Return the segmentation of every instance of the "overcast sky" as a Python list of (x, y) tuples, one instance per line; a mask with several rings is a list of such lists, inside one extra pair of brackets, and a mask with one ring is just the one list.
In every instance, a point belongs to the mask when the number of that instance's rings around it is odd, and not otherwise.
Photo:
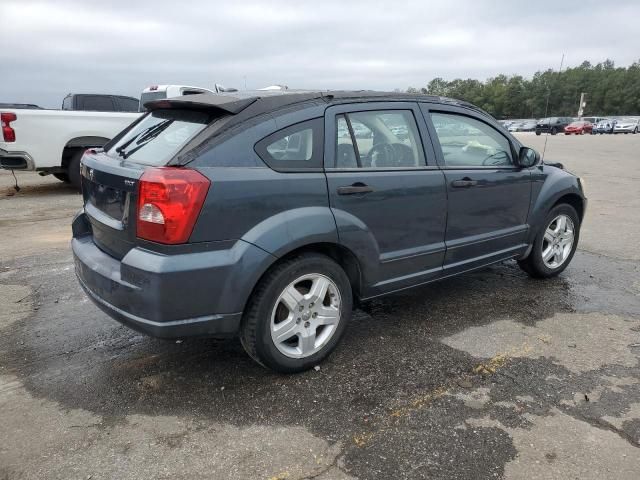
[(67, 92), (121, 93), (137, 97), (145, 86), (167, 83), (212, 87), (214, 83), (249, 89), (284, 83), (293, 88), (350, 89), (392, 89), (423, 86), (434, 77), (484, 79), (501, 73), (531, 76), (535, 71), (558, 67), (563, 51), (566, 66), (576, 66), (586, 59), (594, 63), (610, 58), (623, 67), (640, 58), (640, 0), (529, 1), (453, 0), (435, 2), (388, 0), (383, 2), (373, 1), (326, 0), (277, 2), (230, 0), (223, 1), (153, 0), (51, 0), (40, 2), (25, 0), (0, 0), (0, 101), (28, 102), (57, 108)]

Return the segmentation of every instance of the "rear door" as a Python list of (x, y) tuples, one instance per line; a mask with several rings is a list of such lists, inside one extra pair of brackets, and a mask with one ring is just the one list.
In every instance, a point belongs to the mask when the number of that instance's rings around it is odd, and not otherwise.
[(425, 103), (422, 108), (428, 121), (440, 165), (445, 176), (448, 199), (448, 215), (445, 241), (447, 250), (444, 262), (445, 273), (452, 273), (513, 256), (526, 249), (527, 219), (531, 193), (531, 171), (515, 165), (516, 151), (509, 138), (490, 119), (466, 109), (438, 105), (430, 108)]
[(437, 167), (434, 153), (429, 142), (423, 145), (421, 135), (427, 130), (417, 104), (409, 102), (382, 102), (333, 106), (327, 109), (325, 117), (325, 167), (331, 208), (336, 220), (340, 242), (358, 255), (362, 266), (365, 287), (364, 296), (371, 296), (413, 285), (430, 279), (440, 274), (444, 253), (444, 237), (446, 213), (446, 194), (443, 174)]

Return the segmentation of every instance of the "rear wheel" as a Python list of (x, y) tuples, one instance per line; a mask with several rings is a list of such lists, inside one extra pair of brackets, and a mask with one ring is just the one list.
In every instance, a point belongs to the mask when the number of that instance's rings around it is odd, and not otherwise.
[(518, 262), (521, 268), (531, 276), (537, 278), (547, 278), (555, 276), (562, 272), (569, 264), (575, 252), (579, 238), (580, 221), (575, 209), (567, 204), (560, 204), (553, 208), (546, 217), (543, 227), (536, 237), (531, 252), (527, 258)]
[(254, 292), (244, 315), (241, 328), (241, 342), (248, 354), (256, 361), (264, 366), (283, 373), (291, 373), (303, 371), (313, 367), (326, 358), (336, 346), (344, 332), (352, 312), (352, 292), (349, 280), (343, 269), (330, 258), (320, 254), (308, 253), (289, 259), (275, 266), (260, 282)]

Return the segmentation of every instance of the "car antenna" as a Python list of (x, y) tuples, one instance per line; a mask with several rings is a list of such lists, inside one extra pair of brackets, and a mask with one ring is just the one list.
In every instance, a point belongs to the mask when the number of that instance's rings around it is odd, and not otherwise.
[[(548, 114), (548, 110), (550, 97), (551, 93), (551, 86), (550, 86), (547, 93), (544, 118), (546, 119)], [(545, 136), (545, 140), (542, 155), (541, 162), (544, 162), (544, 160), (550, 128), (548, 128)], [(563, 53), (561, 58), (560, 67), (558, 73), (558, 79), (560, 76), (563, 65), (565, 54)]]

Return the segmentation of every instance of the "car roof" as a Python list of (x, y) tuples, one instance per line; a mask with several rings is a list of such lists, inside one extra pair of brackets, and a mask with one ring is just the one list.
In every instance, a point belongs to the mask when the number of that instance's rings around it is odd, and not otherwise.
[(229, 114), (236, 115), (251, 106), (252, 116), (276, 111), (285, 107), (317, 100), (329, 103), (387, 101), (419, 101), (451, 105), (469, 108), (485, 114), (483, 110), (467, 102), (444, 97), (421, 94), (373, 91), (317, 91), (291, 90), (284, 91), (251, 91), (216, 94), (207, 93), (156, 100), (145, 103), (145, 107), (150, 110), (176, 108), (216, 110)]

